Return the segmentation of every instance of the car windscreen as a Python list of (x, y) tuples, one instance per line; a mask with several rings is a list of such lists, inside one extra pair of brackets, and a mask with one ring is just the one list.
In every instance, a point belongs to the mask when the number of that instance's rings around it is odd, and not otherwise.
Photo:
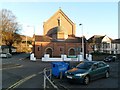
[(81, 69), (88, 69), (94, 64), (91, 62), (83, 62), (81, 63), (76, 66), (76, 68)]
[(112, 58), (112, 56), (108, 56), (107, 58)]

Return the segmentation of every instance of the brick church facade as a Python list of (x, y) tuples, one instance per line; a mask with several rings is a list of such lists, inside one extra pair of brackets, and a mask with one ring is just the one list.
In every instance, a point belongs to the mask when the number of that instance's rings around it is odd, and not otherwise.
[[(35, 57), (36, 56), (37, 58), (41, 58), (45, 55), (43, 54), (49, 54), (51, 58), (52, 57), (60, 57), (62, 53), (63, 54), (66, 54), (68, 56), (78, 56), (76, 55), (81, 54), (82, 46), (82, 39), (81, 37), (77, 37), (75, 36), (76, 30), (75, 25), (65, 14), (60, 8), (52, 17), (45, 22), (44, 23), (43, 27), (44, 31), (44, 34), (42, 35), (35, 35), (35, 42), (33, 46), (34, 46)], [(85, 51), (84, 51), (86, 54), (86, 46), (84, 42)], [(85, 42), (85, 37), (84, 40)]]

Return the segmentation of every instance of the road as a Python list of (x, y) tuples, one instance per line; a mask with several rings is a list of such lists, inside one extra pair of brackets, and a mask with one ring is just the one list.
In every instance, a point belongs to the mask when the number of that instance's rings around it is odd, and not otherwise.
[[(11, 62), (11, 64), (15, 64), (11, 67), (8, 65), (8, 67), (3, 68), (3, 78), (2, 83), (3, 81), (3, 86), (4, 90), (14, 90), (18, 88), (43, 88), (43, 70), (46, 66), (48, 69), (51, 65), (51, 63), (50, 62), (46, 62), (46, 63), (39, 60), (38, 60), (35, 62), (29, 60), (28, 58), (24, 60), (23, 58), (27, 57), (29, 55), (27, 54), (22, 54), (15, 56), (6, 61), (4, 58), (3, 64), (8, 64)], [(113, 88), (118, 88), (119, 83), (118, 85), (119, 79), (118, 81), (119, 75), (118, 76), (119, 68), (119, 63), (118, 61), (116, 62), (112, 62), (108, 63), (110, 66), (111, 73), (110, 74), (110, 78), (106, 79), (104, 78), (90, 82), (90, 84), (89, 85), (75, 84), (70, 84), (65, 78), (61, 79), (53, 78), (52, 79), (57, 86), (61, 86), (65, 88), (67, 90), (71, 90), (77, 88), (75, 89), (84, 88), (110, 88), (115, 89)], [(48, 86), (46, 87), (51, 87), (48, 83)], [(11, 88), (13, 89), (10, 89)]]
[[(38, 88), (42, 88), (43, 82), (42, 80), (43, 78), (42, 72), (45, 67), (49, 67), (50, 65), (51, 64), (43, 63), (39, 60), (38, 60), (35, 62), (29, 60), (28, 58), (24, 60), (23, 58), (29, 57), (28, 56), (28, 54), (18, 54), (20, 55), (16, 55), (11, 58), (1, 60), (3, 61), (2, 81), (2, 88), (6, 88), (5, 89), (14, 87), (15, 88), (21, 87), (22, 88), (28, 88), (32, 87), (31, 88), (35, 87)], [(27, 85), (27, 80), (30, 83), (28, 84)], [(16, 85), (14, 84), (18, 84), (17, 83), (21, 85)], [(23, 85), (21, 84), (26, 83)], [(37, 78), (40, 77), (40, 79)], [(39, 86), (36, 86), (37, 85)]]

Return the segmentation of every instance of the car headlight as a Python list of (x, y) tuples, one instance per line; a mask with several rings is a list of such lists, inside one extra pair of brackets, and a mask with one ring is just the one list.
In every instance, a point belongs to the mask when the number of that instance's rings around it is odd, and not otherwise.
[(75, 76), (82, 76), (86, 74), (84, 74), (75, 74)]
[(67, 74), (67, 71), (65, 71), (65, 74)]

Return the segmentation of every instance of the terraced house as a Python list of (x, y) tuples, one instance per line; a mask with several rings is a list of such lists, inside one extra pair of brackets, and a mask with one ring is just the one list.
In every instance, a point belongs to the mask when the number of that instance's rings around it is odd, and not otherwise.
[[(60, 57), (62, 53), (63, 54), (66, 54), (68, 56), (78, 56), (76, 55), (81, 54), (82, 47), (81, 42), (82, 42), (81, 37), (77, 37), (75, 36), (76, 30), (75, 22), (74, 24), (60, 8), (56, 13), (45, 22), (44, 23), (43, 27), (44, 31), (43, 35), (35, 35), (35, 50), (34, 48), (35, 52), (35, 56), (38, 58), (41, 58), (45, 54), (49, 54), (51, 58), (52, 57)], [(86, 54), (86, 46), (84, 42), (84, 47), (85, 47), (84, 51)], [(85, 42), (85, 37), (84, 40)]]
[(96, 35), (92, 36), (92, 37), (88, 39), (88, 43), (90, 48), (88, 48), (88, 51), (91, 52), (99, 52), (113, 54), (120, 54), (120, 39), (116, 39), (114, 40), (109, 37), (106, 35), (103, 36), (99, 35)]
[(120, 39), (114, 39), (116, 40), (112, 40), (112, 45), (111, 48), (112, 46), (111, 51), (113, 54), (120, 54)]

